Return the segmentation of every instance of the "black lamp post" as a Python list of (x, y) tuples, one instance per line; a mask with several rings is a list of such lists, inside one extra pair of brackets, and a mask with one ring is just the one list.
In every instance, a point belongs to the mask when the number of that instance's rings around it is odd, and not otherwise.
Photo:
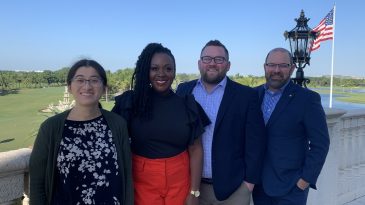
[(285, 31), (284, 35), (287, 40), (289, 37), (290, 48), (292, 56), (293, 62), (297, 69), (296, 73), (296, 77), (291, 79), (298, 85), (306, 87), (306, 83), (310, 83), (310, 80), (304, 77), (304, 73), (303, 69), (307, 64), (310, 65), (311, 46), (314, 40), (317, 36), (317, 32), (313, 31), (310, 27), (308, 27), (307, 23), (310, 19), (305, 17), (303, 9), (298, 20), (296, 17), (295, 21), (297, 22), (297, 26), (290, 31)]

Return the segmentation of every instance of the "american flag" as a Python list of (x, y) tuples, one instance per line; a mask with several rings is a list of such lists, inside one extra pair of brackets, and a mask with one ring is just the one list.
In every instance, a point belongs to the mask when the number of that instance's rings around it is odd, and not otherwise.
[(333, 33), (334, 29), (333, 20), (333, 16), (334, 10), (332, 9), (326, 16), (324, 19), (322, 19), (318, 26), (316, 26), (313, 30), (313, 31), (320, 32), (318, 37), (313, 41), (313, 45), (312, 46), (311, 51), (317, 50), (320, 46), (320, 42), (333, 39)]

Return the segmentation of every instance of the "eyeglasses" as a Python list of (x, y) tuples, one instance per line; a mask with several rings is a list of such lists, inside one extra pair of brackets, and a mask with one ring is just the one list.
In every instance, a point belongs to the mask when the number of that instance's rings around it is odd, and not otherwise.
[(82, 77), (77, 77), (72, 79), (72, 82), (76, 83), (74, 84), (80, 87), (86, 85), (87, 81), (88, 82), (90, 86), (95, 87), (100, 87), (102, 84), (102, 80), (100, 78), (94, 77), (93, 77), (89, 79), (81, 78)]
[(270, 69), (275, 69), (277, 67), (280, 69), (287, 69), (292, 65), (284, 63), (279, 64), (271, 63), (266, 63), (265, 65)]
[(221, 56), (212, 57), (208, 56), (203, 56), (200, 58), (203, 63), (208, 64), (212, 62), (213, 59), (214, 61), (214, 63), (219, 64), (221, 64), (225, 62), (226, 60), (226, 58)]

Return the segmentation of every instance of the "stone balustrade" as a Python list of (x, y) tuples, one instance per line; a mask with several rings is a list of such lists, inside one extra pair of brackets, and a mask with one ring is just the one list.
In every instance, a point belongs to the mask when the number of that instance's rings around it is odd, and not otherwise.
[[(333, 109), (326, 110), (327, 122), (331, 141), (330, 148), (326, 161), (317, 182), (318, 190), (310, 189), (307, 205), (341, 205), (361, 197), (365, 196), (365, 110), (347, 113), (343, 110)], [(0, 205), (20, 204), (24, 196), (23, 205), (28, 203), (27, 196), (29, 178), (27, 172), (30, 153), (31, 149), (25, 148), (6, 152), (0, 153)]]
[(327, 121), (331, 142), (329, 152), (324, 166), (318, 179), (317, 186), (318, 190), (311, 189), (309, 193), (308, 205), (342, 205), (361, 197), (365, 197), (365, 110), (352, 111), (347, 113), (343, 110), (333, 109), (326, 110)]
[[(29, 160), (31, 149), (27, 148), (22, 149), (9, 151), (0, 153), (0, 205), (5, 205), (22, 204), (23, 199), (28, 193), (29, 182), (28, 171)], [(27, 199), (23, 201), (27, 204)]]
[(339, 159), (338, 174), (338, 203), (341, 204), (348, 202), (365, 195), (365, 110), (353, 113), (349, 113), (343, 116), (340, 125), (338, 155)]

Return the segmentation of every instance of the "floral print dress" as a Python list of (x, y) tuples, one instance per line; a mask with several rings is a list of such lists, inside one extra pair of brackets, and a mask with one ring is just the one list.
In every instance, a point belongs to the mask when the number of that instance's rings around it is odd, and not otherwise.
[(112, 134), (104, 118), (101, 116), (94, 119), (86, 121), (78, 121), (66, 120), (63, 133), (63, 137), (61, 141), (57, 159), (56, 183), (54, 193), (53, 204), (71, 205), (94, 204), (98, 204), (119, 205), (121, 200), (122, 186), (122, 180), (119, 174), (119, 166), (117, 162), (117, 156), (116, 147), (113, 141)]

